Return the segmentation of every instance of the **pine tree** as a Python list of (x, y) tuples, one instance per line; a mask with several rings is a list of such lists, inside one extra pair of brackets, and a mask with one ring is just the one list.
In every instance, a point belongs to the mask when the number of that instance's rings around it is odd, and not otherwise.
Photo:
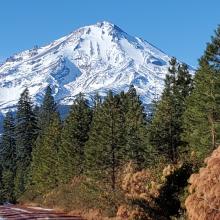
[(6, 114), (6, 116), (3, 123), (3, 132), (1, 140), (1, 146), (2, 146), (1, 150), (1, 154), (0, 159), (1, 157), (1, 162), (3, 169), (8, 169), (12, 170), (15, 169), (15, 128), (14, 119), (11, 111)]
[(217, 29), (215, 31), (215, 35), (211, 37), (211, 42), (207, 44), (207, 48), (206, 49), (203, 57), (201, 58), (204, 59), (211, 68), (212, 70), (217, 72), (218, 74), (220, 70), (220, 49), (219, 51), (220, 45), (220, 24)]
[(158, 150), (166, 155), (168, 159), (172, 162), (176, 162), (178, 157), (179, 149), (177, 148), (184, 144), (181, 139), (181, 135), (183, 128), (182, 123), (182, 115), (185, 110), (186, 106), (186, 98), (190, 93), (192, 89), (192, 81), (186, 65), (179, 65), (174, 57), (170, 62), (170, 67), (168, 70), (169, 72), (165, 80), (165, 87), (161, 99), (156, 104), (155, 111), (149, 131), (149, 139), (151, 144)]
[(192, 93), (187, 102), (187, 107), (186, 111), (184, 115), (184, 127), (183, 140), (187, 142), (189, 146), (190, 151), (197, 159), (200, 164), (206, 156), (220, 143), (220, 77), (220, 25), (215, 33), (215, 36), (213, 36), (211, 42), (207, 44), (207, 47), (204, 53), (199, 62), (199, 68), (195, 76), (194, 88)]
[(102, 105), (98, 105), (94, 112), (94, 115), (90, 133), (88, 142), (86, 144), (86, 160), (87, 174), (92, 178), (100, 180), (104, 182), (108, 185), (114, 190), (117, 185), (117, 177), (119, 169), (122, 164), (123, 158), (123, 149), (125, 142), (123, 135), (124, 135), (124, 115), (121, 109), (120, 96), (113, 96), (112, 92), (110, 92)]
[(66, 182), (70, 180), (73, 176), (82, 174), (84, 170), (84, 147), (85, 143), (88, 139), (89, 131), (92, 118), (92, 111), (88, 104), (88, 102), (81, 93), (79, 94), (71, 108), (69, 115), (65, 120), (61, 138), (61, 146), (59, 152), (59, 158), (60, 182)]
[(2, 178), (2, 167), (0, 163), (0, 203), (3, 203), (5, 200), (5, 195), (3, 187)]
[(2, 195), (6, 201), (8, 201), (12, 202), (15, 200), (14, 193), (14, 180), (16, 168), (16, 160), (15, 162), (16, 155), (15, 134), (15, 128), (14, 119), (12, 113), (13, 112), (8, 112), (4, 120), (3, 127), (3, 131), (1, 145), (1, 152), (0, 161), (2, 169), (2, 187), (1, 192), (2, 190)]
[(46, 90), (42, 105), (41, 106), (39, 109), (39, 118), (38, 127), (42, 130), (50, 124), (51, 119), (53, 115), (57, 110), (57, 107), (53, 96), (52, 95), (52, 90), (50, 86), (49, 85), (46, 89)]
[(139, 169), (144, 167), (145, 166), (147, 161), (149, 162), (150, 161), (150, 157), (154, 155), (151, 154), (149, 146), (147, 142), (147, 124), (146, 115), (144, 111), (144, 107), (143, 107), (139, 97), (136, 92), (136, 90), (134, 86), (130, 86), (128, 93), (124, 94), (123, 92), (120, 96), (122, 102), (124, 107), (125, 119), (125, 128), (126, 134), (125, 132), (126, 145), (124, 155), (127, 155), (127, 160), (131, 160), (136, 164)]
[(47, 130), (50, 123), (54, 116), (57, 112), (57, 109), (55, 101), (52, 95), (52, 91), (50, 87), (51, 86), (47, 86), (42, 105), (40, 107), (36, 106), (35, 105), (34, 112), (36, 116), (37, 114), (37, 122), (39, 131), (34, 148), (36, 148), (39, 146), (43, 145), (42, 141), (43, 137), (42, 137), (45, 132), (45, 130)]
[(31, 166), (31, 180), (29, 184), (29, 190), (33, 190), (36, 194), (41, 194), (45, 193), (54, 188), (58, 185), (58, 153), (60, 145), (61, 139), (61, 129), (62, 127), (60, 118), (58, 113), (51, 113), (54, 114), (50, 116), (50, 121), (48, 127), (43, 130), (44, 131), (41, 135), (41, 141), (36, 143), (37, 144), (32, 153), (33, 159)]
[(95, 109), (97, 109), (101, 106), (102, 102), (102, 99), (98, 93), (96, 93), (92, 101), (92, 110), (95, 111), (97, 110)]
[(37, 123), (36, 118), (33, 112), (32, 103), (30, 98), (28, 89), (25, 89), (21, 95), (18, 103), (18, 107), (16, 117), (16, 125), (15, 129), (16, 135), (16, 165), (15, 190), (15, 196), (18, 198), (25, 190), (26, 185), (27, 183), (27, 179), (30, 167), (32, 149), (34, 145), (38, 132)]
[[(45, 190), (48, 190), (49, 188), (53, 188), (57, 179), (55, 170), (58, 170), (57, 164), (58, 156), (58, 144), (60, 144), (60, 137), (61, 121), (57, 112), (56, 104), (52, 95), (52, 91), (49, 85), (46, 90), (42, 105), (35, 110), (38, 114), (38, 127), (40, 131), (34, 146), (32, 154), (33, 160), (31, 166), (31, 170), (29, 176), (28, 187), (36, 192), (41, 193)], [(53, 174), (54, 176), (54, 183), (52, 179)], [(51, 168), (51, 173), (49, 172)]]
[(2, 189), (1, 187), (2, 193), (1, 192), (2, 196), (2, 197), (4, 201), (10, 202), (14, 203), (16, 201), (14, 189), (14, 183), (15, 173), (12, 171), (8, 169), (3, 171), (2, 172), (1, 177), (2, 185)]

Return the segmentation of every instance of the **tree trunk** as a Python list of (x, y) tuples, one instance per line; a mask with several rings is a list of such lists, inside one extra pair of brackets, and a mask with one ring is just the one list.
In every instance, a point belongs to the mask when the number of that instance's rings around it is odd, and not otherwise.
[(209, 114), (208, 116), (208, 120), (210, 124), (211, 129), (210, 127), (211, 135), (212, 147), (213, 151), (216, 147), (216, 136), (215, 125), (213, 117), (213, 114)]

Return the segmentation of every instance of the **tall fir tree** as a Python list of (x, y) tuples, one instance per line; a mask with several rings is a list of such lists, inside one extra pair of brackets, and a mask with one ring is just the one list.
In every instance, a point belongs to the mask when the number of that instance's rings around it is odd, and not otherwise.
[(0, 191), (0, 203), (2, 203), (6, 200), (5, 199), (4, 196), (5, 198), (4, 192), (2, 180), (2, 167), (0, 163), (0, 188), (1, 186)]
[(108, 184), (114, 191), (117, 185), (117, 177), (120, 166), (124, 156), (123, 153), (123, 149), (125, 145), (124, 135), (125, 121), (123, 112), (122, 112), (120, 99), (119, 95), (115, 96), (110, 92), (102, 105), (98, 105), (94, 112), (94, 115), (90, 133), (88, 142), (86, 144), (86, 160), (87, 174), (94, 179), (101, 180)]
[(175, 163), (178, 159), (179, 147), (183, 145), (181, 138), (181, 134), (183, 130), (182, 116), (185, 110), (186, 106), (185, 102), (190, 93), (192, 89), (192, 80), (186, 65), (179, 65), (175, 58), (172, 58), (170, 62), (170, 67), (168, 70), (169, 72), (166, 77), (165, 82), (165, 87), (161, 98), (156, 104), (155, 111), (149, 131), (149, 141), (156, 149), (165, 154), (170, 161)]
[[(39, 134), (35, 143), (32, 154), (33, 160), (31, 165), (31, 169), (28, 183), (29, 191), (31, 187), (31, 189), (38, 193), (42, 192), (48, 188), (52, 188), (53, 183), (51, 175), (54, 173), (54, 182), (56, 178), (57, 178), (54, 171), (59, 168), (56, 166), (58, 158), (58, 142), (60, 145), (60, 137), (61, 121), (58, 114), (57, 110), (57, 106), (54, 99), (52, 95), (52, 90), (50, 86), (47, 86), (42, 105), (35, 110), (38, 116), (38, 122)], [(52, 169), (51, 163), (54, 163), (54, 169)], [(52, 140), (47, 140), (49, 136)], [(47, 177), (46, 172), (49, 172)], [(52, 155), (48, 156), (50, 152)], [(51, 168), (51, 174), (49, 168)], [(54, 125), (54, 130), (52, 129)], [(55, 151), (52, 153), (53, 149)], [(45, 178), (45, 181), (42, 180)], [(57, 137), (54, 136), (57, 135)], [(45, 186), (48, 185), (48, 187)]]
[(187, 108), (183, 118), (184, 118), (184, 132), (182, 136), (184, 141), (188, 142), (189, 149), (193, 156), (197, 159), (200, 164), (203, 160), (220, 142), (220, 25), (215, 32), (215, 36), (213, 36), (210, 43), (208, 43), (205, 51), (199, 62), (199, 67), (197, 72), (195, 76), (194, 84), (194, 88), (192, 93), (187, 101)]
[(127, 155), (127, 160), (131, 160), (136, 164), (137, 168), (141, 169), (142, 168), (149, 162), (153, 152), (151, 151), (149, 146), (147, 142), (147, 121), (145, 112), (139, 97), (137, 94), (136, 90), (133, 85), (129, 87), (129, 91), (125, 94), (123, 92), (120, 96), (120, 97), (122, 101), (122, 105), (124, 106), (125, 119), (125, 138), (126, 144), (125, 151), (124, 155)]
[(47, 127), (43, 129), (43, 133), (41, 135), (41, 141), (37, 143), (36, 147), (33, 149), (32, 156), (33, 157), (31, 167), (31, 181), (29, 182), (28, 189), (38, 194), (43, 194), (58, 186), (58, 169), (59, 171), (58, 162), (58, 153), (60, 145), (61, 139), (61, 134), (62, 126), (60, 118), (58, 113), (54, 112), (50, 117), (50, 121)]
[(16, 168), (16, 155), (15, 134), (15, 127), (14, 120), (12, 112), (8, 112), (4, 120), (3, 127), (3, 132), (1, 142), (1, 152), (0, 161), (2, 169), (2, 185), (1, 189), (4, 200), (11, 202), (15, 202), (14, 189), (14, 180)]
[(42, 104), (41, 106), (35, 106), (34, 111), (34, 112), (37, 117), (37, 123), (39, 131), (38, 134), (34, 147), (35, 148), (37, 148), (43, 144), (42, 141), (43, 137), (42, 137), (45, 131), (43, 130), (47, 129), (50, 124), (50, 123), (54, 116), (57, 112), (57, 108), (56, 103), (53, 96), (52, 95), (52, 90), (50, 86), (49, 85), (46, 89)]
[(15, 189), (15, 195), (18, 199), (25, 190), (26, 184), (27, 184), (28, 174), (30, 170), (31, 157), (32, 149), (33, 147), (38, 134), (37, 121), (33, 111), (32, 103), (30, 98), (28, 89), (26, 88), (22, 93), (19, 100), (18, 105), (16, 117), (16, 124), (15, 128), (16, 136), (15, 134), (16, 140), (16, 166)]
[(38, 127), (42, 130), (49, 125), (52, 118), (53, 118), (53, 114), (57, 111), (57, 107), (56, 103), (52, 94), (52, 90), (50, 86), (49, 85), (46, 89), (46, 91), (44, 97), (43, 102), (41, 106), (38, 111), (39, 118), (38, 121)]
[(88, 139), (91, 121), (92, 119), (92, 111), (88, 103), (83, 94), (79, 94), (71, 108), (70, 112), (64, 123), (64, 126), (62, 131), (61, 140), (61, 146), (59, 152), (59, 159), (60, 181), (63, 182), (68, 182), (73, 176), (82, 174), (84, 170), (84, 149), (85, 143)]

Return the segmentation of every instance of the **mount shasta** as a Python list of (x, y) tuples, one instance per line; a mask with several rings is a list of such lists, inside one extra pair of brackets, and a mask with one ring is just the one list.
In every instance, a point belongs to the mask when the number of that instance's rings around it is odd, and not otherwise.
[(140, 38), (131, 36), (115, 25), (108, 22), (102, 22), (94, 25), (83, 27), (57, 40), (46, 46), (38, 47), (13, 55), (0, 65), (0, 111), (3, 113), (16, 106), (20, 95), (23, 90), (28, 86), (33, 102), (40, 105), (47, 85), (51, 86), (56, 101), (61, 105), (71, 105), (75, 96), (81, 92), (90, 97), (98, 92), (101, 96), (105, 96), (108, 90), (112, 90), (117, 93), (123, 90), (127, 90), (131, 84), (133, 84), (145, 105), (149, 104), (155, 96), (161, 94), (163, 87), (163, 83), (169, 64), (170, 57), (146, 41)]

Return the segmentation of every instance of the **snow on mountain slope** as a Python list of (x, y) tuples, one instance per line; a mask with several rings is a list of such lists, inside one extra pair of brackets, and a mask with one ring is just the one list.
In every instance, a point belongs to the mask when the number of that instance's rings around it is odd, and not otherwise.
[(156, 94), (160, 94), (163, 88), (163, 80), (167, 72), (168, 64), (170, 57), (147, 42), (139, 38), (130, 36), (115, 25), (108, 22), (103, 22), (93, 25), (84, 27), (77, 30), (66, 36), (59, 39), (44, 47), (36, 47), (30, 50), (25, 51), (15, 55), (6, 60), (0, 67), (0, 111), (3, 112), (17, 104), (21, 92), (28, 86), (33, 100), (36, 104), (40, 104), (46, 87), (49, 83), (53, 90), (56, 101), (62, 105), (67, 105), (71, 104), (77, 94), (81, 92), (90, 97), (97, 92), (104, 96), (109, 89), (113, 90), (115, 93), (128, 89), (129, 85), (134, 85), (144, 104), (149, 104)]

